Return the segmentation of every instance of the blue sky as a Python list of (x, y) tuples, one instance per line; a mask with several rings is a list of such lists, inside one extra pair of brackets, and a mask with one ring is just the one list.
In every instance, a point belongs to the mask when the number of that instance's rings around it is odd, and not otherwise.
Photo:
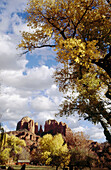
[(6, 131), (11, 130), (15, 130), (17, 122), (25, 116), (29, 116), (31, 118), (40, 125), (40, 124), (44, 126), (45, 121), (49, 119), (55, 119), (59, 121), (65, 122), (74, 132), (81, 131), (85, 132), (90, 138), (99, 142), (104, 142), (105, 138), (103, 132), (103, 130), (100, 125), (92, 125), (90, 122), (81, 120), (82, 121), (78, 121), (79, 117), (75, 112), (75, 116), (71, 116), (67, 118), (65, 117), (60, 118), (60, 117), (55, 118), (55, 113), (57, 113), (59, 106), (63, 100), (63, 94), (59, 92), (58, 88), (54, 82), (53, 75), (55, 69), (58, 64), (55, 60), (56, 53), (52, 49), (48, 48), (36, 49), (32, 53), (28, 53), (20, 57), (20, 55), (23, 51), (21, 49), (17, 49), (17, 46), (21, 40), (21, 36), (20, 31), (28, 31), (29, 29), (26, 24), (24, 18), (25, 15), (24, 10), (28, 1), (26, 0), (1, 0), (0, 3), (0, 76), (1, 86), (0, 105), (1, 121)]

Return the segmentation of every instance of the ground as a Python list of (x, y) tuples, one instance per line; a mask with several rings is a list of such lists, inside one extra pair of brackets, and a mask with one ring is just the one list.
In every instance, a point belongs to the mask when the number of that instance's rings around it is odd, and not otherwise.
[[(46, 166), (39, 166), (27, 165), (26, 168), (26, 170), (56, 170), (56, 167)], [(21, 168), (21, 166), (19, 165), (13, 165), (12, 168), (13, 166), (14, 170), (20, 170)], [(107, 168), (91, 168), (91, 170), (107, 170)], [(82, 170), (89, 170), (89, 168), (85, 168)], [(62, 170), (60, 167), (59, 170)], [(8, 166), (7, 167), (8, 169)]]

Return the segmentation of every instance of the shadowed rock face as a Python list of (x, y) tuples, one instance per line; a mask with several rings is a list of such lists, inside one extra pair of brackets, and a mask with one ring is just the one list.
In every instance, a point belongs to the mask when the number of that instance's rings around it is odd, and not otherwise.
[(21, 129), (26, 129), (30, 132), (35, 133), (35, 131), (37, 135), (38, 131), (38, 125), (33, 123), (35, 122), (27, 116), (25, 117), (24, 117), (21, 119), (22, 120), (17, 123), (17, 127), (16, 130), (21, 130), (19, 129), (23, 130)]
[(71, 136), (73, 134), (70, 128), (68, 128), (67, 124), (66, 124), (62, 122), (58, 122), (55, 120), (48, 120), (45, 122), (44, 131), (46, 133), (52, 133), (50, 134), (54, 135), (58, 133), (62, 133), (61, 134), (66, 137), (69, 132)]

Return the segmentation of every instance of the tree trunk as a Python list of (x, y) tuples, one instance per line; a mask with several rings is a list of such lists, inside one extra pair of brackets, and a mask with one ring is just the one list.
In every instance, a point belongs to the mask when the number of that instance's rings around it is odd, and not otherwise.
[(77, 166), (76, 168), (75, 166), (75, 170), (78, 170)]
[(73, 166), (71, 165), (69, 168), (69, 170), (73, 170)]
[(58, 166), (56, 166), (56, 170), (58, 170)]
[(107, 139), (108, 141), (111, 145), (111, 135), (106, 126), (104, 122), (105, 121), (100, 120), (100, 122), (104, 130), (104, 133), (106, 137), (106, 141)]

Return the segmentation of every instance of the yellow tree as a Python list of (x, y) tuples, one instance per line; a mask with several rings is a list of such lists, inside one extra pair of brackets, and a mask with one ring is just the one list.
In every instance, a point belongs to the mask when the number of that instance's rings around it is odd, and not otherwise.
[[(0, 143), (1, 144), (0, 147), (1, 145), (0, 152), (0, 164), (3, 164), (7, 162), (10, 156), (11, 157), (14, 159), (17, 154), (21, 153), (22, 149), (22, 147), (26, 146), (25, 141), (20, 139), (19, 138), (14, 136), (10, 136), (5, 133), (4, 132), (4, 136), (5, 136), (3, 140), (2, 139), (2, 144)], [(1, 139), (1, 135), (0, 133), (0, 137)]]
[(68, 165), (70, 160), (70, 156), (69, 151), (67, 147), (67, 144), (64, 144), (64, 141), (61, 134), (58, 134), (53, 137), (51, 134), (46, 134), (48, 135), (45, 135), (40, 139), (39, 144), (39, 150), (41, 154), (40, 155), (41, 160), (40, 158), (40, 160), (47, 165), (49, 165), (56, 166), (56, 170), (57, 170), (59, 166), (64, 167)]
[(8, 136), (7, 139), (7, 147), (10, 148), (10, 157), (11, 157), (15, 158), (18, 153), (19, 155), (22, 151), (22, 147), (26, 146), (26, 144), (24, 140), (20, 139), (19, 138), (14, 136), (15, 135), (10, 135), (12, 136)]
[[(23, 32), (22, 34), (23, 38), (19, 46), (28, 51), (38, 48), (51, 47), (58, 52), (56, 58), (61, 64), (61, 68), (58, 68), (55, 74), (56, 80), (58, 82), (60, 90), (64, 92), (70, 91), (70, 96), (67, 97), (62, 106), (60, 113), (61, 117), (65, 114), (69, 115), (70, 114), (74, 113), (74, 110), (77, 110), (79, 115), (92, 122), (96, 123), (100, 122), (104, 130), (105, 135), (107, 140), (111, 143), (111, 136), (109, 128), (111, 125), (111, 111), (106, 108), (111, 100), (111, 46), (110, 48), (111, 40), (111, 19), (110, 21), (111, 13), (111, 5), (110, 1), (106, 0), (41, 0), (29, 0), (27, 8), (27, 25), (33, 29), (29, 32)], [(75, 94), (78, 94), (78, 97), (75, 97)]]

